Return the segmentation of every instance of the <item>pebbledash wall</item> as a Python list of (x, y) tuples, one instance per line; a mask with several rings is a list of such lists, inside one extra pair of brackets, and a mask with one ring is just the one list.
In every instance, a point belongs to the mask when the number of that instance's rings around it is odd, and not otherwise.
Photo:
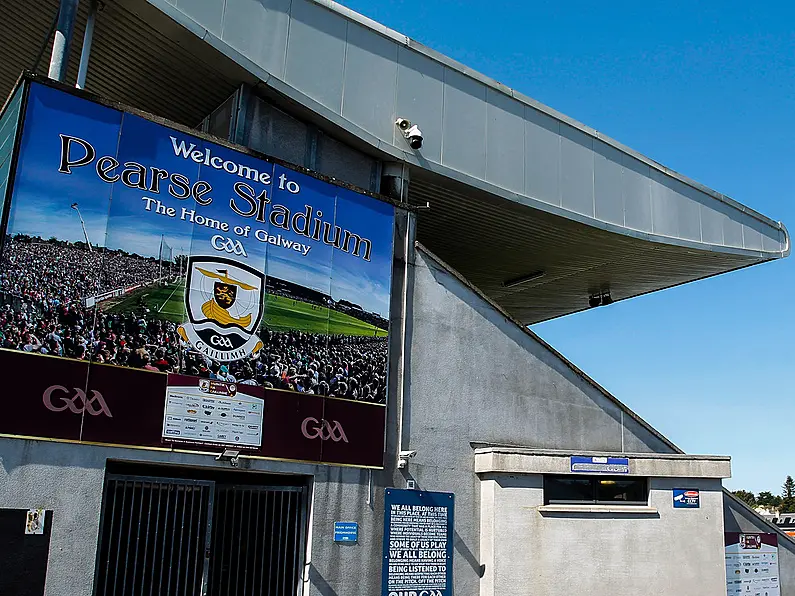
[[(325, 596), (375, 594), (380, 591), (384, 488), (415, 480), (418, 488), (456, 493), (454, 578), (456, 595), (476, 595), (481, 593), (483, 579), (493, 572), (482, 551), (482, 480), (475, 474), (475, 449), (485, 444), (505, 444), (577, 452), (673, 453), (675, 448), (533, 334), (515, 324), (421, 246), (410, 256), (406, 329), (407, 350), (401, 363), (406, 375), (395, 374), (397, 386), (391, 397), (385, 471), (241, 459), (241, 470), (311, 476), (313, 491), (305, 593)], [(47, 594), (91, 595), (104, 472), (108, 460), (127, 460), (230, 469), (209, 456), (2, 438), (0, 442), (0, 503), (4, 507), (43, 507), (55, 510), (47, 583)], [(710, 587), (723, 571), (722, 550), (715, 537), (722, 536), (723, 524), (718, 505), (720, 482), (703, 481), (706, 508), (698, 513), (702, 521), (683, 531), (681, 519), (668, 513), (657, 518), (633, 520), (633, 524), (646, 524), (637, 532), (619, 519), (600, 522), (600, 538), (615, 546), (606, 550), (603, 543), (583, 543), (582, 533), (571, 529), (544, 535), (558, 552), (565, 552), (567, 541), (590, 559), (592, 568), (620, 566), (628, 574), (641, 563), (661, 578), (678, 576), (680, 560), (663, 552), (651, 560), (642, 545), (650, 535), (705, 542), (714, 550), (702, 562)], [(333, 522), (342, 519), (360, 523), (360, 539), (356, 546), (340, 546), (331, 541)], [(550, 565), (528, 578), (529, 593), (564, 594), (548, 590), (550, 574), (567, 571)], [(610, 594), (636, 594), (637, 579), (624, 582), (616, 575)], [(418, 451), (405, 471), (393, 468), (398, 448)], [(719, 594), (696, 577), (682, 587), (686, 593)], [(787, 561), (781, 556), (785, 595), (792, 596), (791, 572), (783, 572)], [(653, 491), (670, 488), (658, 483), (653, 485), (652, 500), (664, 500)], [(584, 590), (591, 578), (581, 575), (577, 585)], [(537, 537), (519, 534), (514, 538), (533, 543)], [(402, 408), (403, 420), (399, 427), (396, 414)]]

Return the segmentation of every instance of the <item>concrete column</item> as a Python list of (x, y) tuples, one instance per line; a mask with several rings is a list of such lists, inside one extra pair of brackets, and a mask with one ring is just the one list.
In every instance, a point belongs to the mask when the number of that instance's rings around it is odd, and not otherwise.
[(70, 49), (77, 12), (79, 0), (61, 0), (60, 5), (58, 19), (53, 44), (51, 59), (48, 74), (49, 78), (62, 82), (65, 78), (68, 65)]
[(409, 170), (406, 164), (399, 162), (384, 162), (382, 167), (381, 190), (382, 194), (394, 200), (408, 203), (408, 196)]
[(83, 39), (80, 62), (78, 72), (76, 86), (79, 89), (84, 89), (93, 38), (93, 34), (96, 14), (98, 5), (98, 0), (90, 0), (89, 10)]

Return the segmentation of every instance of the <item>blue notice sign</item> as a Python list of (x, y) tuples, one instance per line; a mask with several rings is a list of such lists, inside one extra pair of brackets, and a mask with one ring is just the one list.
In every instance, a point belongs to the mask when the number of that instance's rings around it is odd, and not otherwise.
[(570, 459), (571, 472), (582, 473), (629, 474), (629, 458), (595, 456), (572, 456)]
[(673, 504), (674, 508), (700, 508), (700, 494), (698, 489), (685, 489), (673, 488)]
[(388, 488), (385, 492), (384, 536), (382, 570), (382, 596), (410, 595), (437, 596), (452, 596), (453, 590), (452, 578), (454, 517), (454, 497), (452, 493), (431, 492)]
[(352, 542), (354, 543), (358, 541), (358, 522), (334, 522), (334, 542)]

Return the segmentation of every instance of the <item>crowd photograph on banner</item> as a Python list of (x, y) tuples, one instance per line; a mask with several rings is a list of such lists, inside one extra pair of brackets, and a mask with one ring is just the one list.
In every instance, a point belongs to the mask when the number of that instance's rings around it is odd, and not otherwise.
[(385, 404), (394, 210), (390, 204), (279, 165), (75, 97), (55, 98), (51, 89), (35, 86), (31, 93), (0, 262), (0, 344), (2, 348), (167, 373), (178, 373), (244, 384)]

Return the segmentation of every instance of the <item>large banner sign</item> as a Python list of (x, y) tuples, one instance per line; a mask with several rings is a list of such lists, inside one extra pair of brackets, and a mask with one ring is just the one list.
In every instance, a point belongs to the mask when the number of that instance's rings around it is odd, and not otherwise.
[[(236, 445), (262, 455), (328, 461), (324, 456), (261, 452), (271, 433), (282, 433), (284, 400), (309, 412), (295, 427), (298, 439), (320, 443), (351, 441), (354, 423), (329, 417), (327, 410), (350, 410), (330, 403), (341, 399), (385, 417), (388, 330), (394, 213), (390, 204), (298, 171), (43, 84), (30, 81), (0, 261), (0, 326), (2, 349), (69, 359), (85, 380), (44, 379), (46, 385), (68, 388), (29, 398), (51, 413), (67, 400), (85, 415), (110, 417), (109, 391), (137, 401), (138, 414), (123, 422), (134, 426), (145, 419), (161, 421), (158, 444)], [(105, 406), (90, 393), (95, 379), (113, 377), (112, 366), (135, 370), (139, 374), (120, 376), (101, 391)], [(349, 455), (343, 463), (382, 464), (383, 420), (378, 455)], [(135, 386), (162, 385), (159, 395), (136, 394)], [(143, 370), (161, 374), (154, 383)]]

